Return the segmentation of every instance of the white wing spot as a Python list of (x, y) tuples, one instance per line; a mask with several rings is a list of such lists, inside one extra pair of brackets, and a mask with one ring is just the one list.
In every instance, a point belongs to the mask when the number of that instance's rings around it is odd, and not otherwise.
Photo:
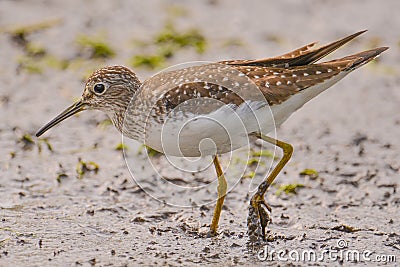
[(287, 85), (291, 85), (293, 83), (291, 81), (287, 81)]
[(254, 75), (255, 80), (256, 79), (261, 78), (257, 75)]
[(267, 81), (265, 84), (265, 85), (268, 89), (270, 87), (270, 83)]
[(285, 75), (281, 75), (281, 78), (285, 78), (286, 76)]
[(278, 86), (282, 84), (282, 82), (281, 81), (277, 81), (276, 84)]
[(322, 71), (316, 71), (315, 74), (317, 74), (317, 75), (322, 73), (320, 72)]
[(304, 76), (308, 76), (309, 74), (305, 72), (306, 73), (303, 73)]
[(328, 73), (332, 72), (332, 69), (328, 69), (327, 71)]
[(296, 74), (292, 74), (292, 77), (297, 77), (297, 75)]

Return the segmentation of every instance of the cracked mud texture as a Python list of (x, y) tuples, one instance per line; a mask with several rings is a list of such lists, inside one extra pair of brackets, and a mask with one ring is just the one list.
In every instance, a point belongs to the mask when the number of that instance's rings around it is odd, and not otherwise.
[[(270, 238), (267, 244), (270, 249), (291, 251), (312, 249), (319, 252), (327, 248), (337, 248), (338, 239), (345, 240), (349, 249), (396, 256), (400, 262), (400, 198), (399, 189), (400, 167), (400, 67), (400, 17), (396, 15), (400, 5), (397, 0), (379, 1), (254, 1), (250, 2), (221, 0), (203, 1), (33, 1), (0, 1), (0, 148), (0, 266), (64, 266), (183, 265), (307, 265), (307, 262), (258, 261), (256, 252), (259, 248), (247, 248), (246, 224), (250, 178), (242, 179), (226, 198), (220, 224), (220, 235), (214, 239), (203, 237), (212, 217), (213, 204), (190, 208), (170, 206), (155, 200), (134, 183), (127, 168), (122, 152), (116, 148), (121, 141), (121, 135), (111, 126), (106, 126), (106, 115), (93, 111), (87, 111), (66, 121), (45, 135), (48, 142), (31, 137), (37, 129), (81, 95), (84, 79), (93, 69), (112, 64), (130, 65), (129, 59), (136, 55), (154, 52), (154, 48), (144, 48), (137, 43), (150, 41), (171, 20), (180, 31), (195, 28), (205, 36), (207, 45), (204, 53), (198, 54), (194, 48), (184, 47), (165, 60), (164, 66), (190, 61), (272, 57), (314, 41), (324, 44), (363, 29), (370, 30), (328, 58), (339, 57), (377, 46), (390, 46), (379, 60), (356, 71), (303, 107), (276, 131), (278, 138), (294, 145), (294, 155), (265, 197), (272, 208), (272, 223), (268, 228)], [(114, 50), (115, 56), (103, 47), (100, 59), (78, 45), (77, 37), (99, 35)], [(296, 194), (276, 193), (280, 185), (302, 184)], [(23, 34), (14, 27), (34, 25), (43, 21), (45, 26)], [(190, 177), (172, 173), (169, 177), (182, 184), (191, 184)], [(136, 68), (139, 77), (143, 80), (159, 70)], [(163, 192), (163, 182), (146, 184), (148, 190)], [(203, 192), (203, 200), (213, 199), (216, 194), (216, 187)], [(318, 170), (318, 178), (299, 175), (304, 169)], [(210, 169), (196, 179), (214, 180), (215, 173)], [(167, 162), (161, 157), (154, 157), (155, 163), (167, 170)], [(134, 163), (138, 148), (130, 148), (129, 159)], [(88, 163), (79, 172), (75, 171), (79, 162)], [(227, 177), (228, 181), (237, 181), (237, 177)], [(336, 261), (335, 265), (352, 263)], [(327, 265), (318, 261), (315, 265)]]

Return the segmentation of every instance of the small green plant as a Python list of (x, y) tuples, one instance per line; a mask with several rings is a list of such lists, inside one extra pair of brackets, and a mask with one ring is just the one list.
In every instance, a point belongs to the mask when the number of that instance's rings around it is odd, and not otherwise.
[(58, 175), (57, 173), (56, 181), (60, 184), (61, 184), (63, 179), (68, 178), (68, 175), (64, 173), (59, 173)]
[(206, 41), (205, 37), (201, 34), (199, 30), (195, 29), (191, 29), (183, 33), (179, 33), (175, 28), (172, 23), (167, 23), (164, 29), (158, 33), (155, 37), (155, 43), (162, 46), (172, 46), (171, 50), (176, 50), (180, 48), (187, 47), (194, 47), (198, 53), (204, 53), (206, 46)]
[(51, 144), (50, 143), (47, 138), (43, 138), (39, 139), (39, 140), (37, 144), (38, 148), (38, 152), (41, 153), (42, 149), (42, 143), (44, 143), (47, 148), (50, 152), (53, 152), (53, 148)]
[(34, 144), (34, 142), (32, 136), (29, 134), (25, 134), (21, 137), (21, 141), (22, 141), (28, 144)]
[(128, 146), (122, 143), (119, 143), (115, 148), (115, 150), (120, 151), (124, 150), (128, 150)]
[(302, 184), (298, 184), (296, 183), (294, 184), (280, 185), (277, 191), (276, 190), (276, 195), (279, 196), (283, 193), (288, 194), (297, 194), (297, 191), (295, 191), (299, 188), (303, 188), (305, 186)]
[(139, 148), (138, 153), (139, 155), (143, 153), (143, 149), (146, 149), (147, 153), (148, 156), (152, 157), (161, 155), (162, 153), (144, 144)]
[(277, 160), (280, 158), (276, 156), (272, 151), (268, 150), (261, 150), (259, 151), (253, 151), (251, 152), (251, 156), (256, 157), (263, 157), (272, 158), (273, 160)]
[(50, 152), (53, 152), (53, 150), (52, 146), (47, 138), (43, 138), (39, 139), (36, 143), (30, 134), (24, 134), (20, 139), (19, 137), (19, 142), (23, 144), (22, 150), (29, 150), (33, 149), (36, 144), (37, 149), (40, 154), (42, 151), (42, 144), (46, 144), (45, 145)]
[(63, 70), (67, 69), (69, 67), (70, 63), (68, 60), (63, 59), (59, 59), (53, 56), (49, 55), (48, 55), (43, 58), (43, 63), (48, 66), (54, 69)]
[(319, 175), (319, 174), (316, 170), (312, 169), (305, 169), (299, 173), (302, 176), (308, 176), (312, 179), (316, 179)]
[(43, 69), (41, 65), (40, 66), (40, 61), (37, 61), (30, 57), (22, 56), (20, 57), (19, 57), (17, 61), (18, 65), (18, 69), (21, 70), (25, 71), (30, 74), (41, 74), (43, 71)]
[(112, 123), (111, 119), (107, 118), (103, 120), (98, 123), (97, 126), (102, 129), (104, 129), (114, 124)]
[(35, 143), (31, 135), (29, 134), (24, 134), (19, 140), (23, 145), (23, 149), (26, 150), (31, 150)]
[(242, 176), (242, 179), (248, 178), (253, 179), (256, 175), (257, 174), (253, 171), (251, 171)]
[(162, 55), (158, 55), (144, 54), (142, 55), (136, 55), (131, 58), (130, 63), (133, 67), (145, 67), (151, 69), (159, 68), (159, 67), (163, 66), (163, 65), (165, 61), (165, 57)]
[(28, 42), (25, 47), (25, 50), (28, 56), (33, 57), (43, 57), (46, 53), (46, 49), (42, 46), (38, 44), (30, 42)]
[(48, 28), (53, 27), (61, 23), (61, 19), (54, 19), (52, 20), (47, 20), (35, 23), (19, 26), (9, 27), (0, 29), (0, 33), (3, 32), (10, 34), (12, 39), (13, 40), (18, 44), (22, 46), (26, 46), (28, 43), (27, 37), (28, 35), (38, 31), (44, 30)]
[(261, 159), (257, 158), (251, 158), (247, 161), (247, 165), (249, 166), (264, 165), (265, 165), (265, 163), (259, 160)]
[(50, 67), (56, 69), (64, 70), (65, 69), (69, 66), (69, 62), (70, 61), (57, 59), (56, 57), (49, 55), (40, 56), (37, 54), (36, 56), (32, 55), (20, 56), (17, 60), (18, 65), (18, 69), (26, 72), (30, 74), (39, 74), (43, 73), (43, 72), (46, 67)]
[(80, 45), (83, 50), (87, 49), (90, 53), (89, 57), (94, 59), (99, 58), (110, 58), (114, 56), (116, 54), (113, 48), (112, 48), (100, 37), (99, 36), (91, 37), (83, 35), (79, 35), (77, 39), (77, 43)]
[(92, 161), (84, 162), (80, 158), (76, 167), (76, 171), (79, 179), (82, 179), (86, 172), (92, 172), (97, 173), (99, 170), (99, 165), (96, 163)]
[(162, 153), (146, 145), (145, 145), (147, 152), (147, 154), (151, 157), (153, 157), (161, 155)]
[(52, 27), (60, 23), (61, 22), (60, 18), (55, 20), (50, 20), (44, 21), (37, 23), (11, 28), (0, 29), (0, 32), (4, 32), (10, 34), (12, 38), (23, 50), (23, 54), (17, 58), (18, 69), (26, 72), (30, 74), (41, 74), (45, 68), (45, 67), (49, 66), (53, 68), (64, 69), (68, 67), (70, 61), (64, 60), (60, 60), (53, 56), (49, 55), (45, 47), (39, 43), (35, 42), (28, 41), (28, 35), (32, 33)]
[(146, 44), (145, 42), (137, 41), (134, 42), (142, 48), (152, 46), (150, 45), (155, 44), (156, 48), (154, 53), (147, 53), (133, 56), (130, 60), (130, 64), (134, 67), (144, 67), (152, 69), (161, 67), (165, 62), (168, 58), (173, 57), (178, 50), (187, 47), (194, 47), (198, 53), (203, 53), (206, 48), (206, 41), (205, 37), (201, 34), (199, 30), (195, 29), (190, 29), (184, 32), (181, 32), (175, 29), (174, 25), (171, 23), (166, 23), (165, 27), (160, 32), (155, 35), (151, 44)]

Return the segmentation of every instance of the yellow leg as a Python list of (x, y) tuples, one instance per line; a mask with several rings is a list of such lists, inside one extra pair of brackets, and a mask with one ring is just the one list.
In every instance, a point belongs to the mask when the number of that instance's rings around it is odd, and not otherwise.
[(215, 236), (217, 232), (218, 226), (218, 224), (224, 201), (227, 191), (227, 182), (225, 178), (222, 170), (217, 156), (215, 155), (213, 161), (216, 171), (218, 178), (218, 185), (217, 189), (218, 193), (218, 199), (214, 210), (214, 214), (210, 228), (209, 236)]
[(248, 225), (248, 234), (251, 240), (257, 239), (261, 235), (265, 240), (265, 228), (271, 220), (268, 212), (263, 208), (265, 207), (271, 213), (271, 208), (266, 204), (264, 197), (265, 193), (276, 177), (282, 169), (290, 159), (292, 155), (293, 151), (293, 147), (289, 144), (275, 139), (261, 134), (257, 134), (256, 136), (261, 139), (267, 142), (275, 145), (279, 147), (283, 150), (283, 156), (266, 180), (261, 183), (258, 187), (257, 191), (251, 199), (249, 209), (249, 215), (247, 223)]

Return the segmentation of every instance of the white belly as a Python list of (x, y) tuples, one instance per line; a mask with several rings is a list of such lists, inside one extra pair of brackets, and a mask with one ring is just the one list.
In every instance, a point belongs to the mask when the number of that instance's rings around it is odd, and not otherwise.
[(260, 131), (261, 127), (257, 121), (256, 117), (262, 117), (262, 120), (257, 120), (265, 126), (268, 124), (273, 127), (272, 113), (270, 112), (269, 107), (263, 107), (258, 109), (253, 113), (246, 104), (241, 104), (244, 105), (234, 110), (229, 106), (218, 109), (210, 114), (186, 114), (185, 118), (178, 116), (173, 116), (160, 127), (160, 125), (150, 123), (147, 129), (148, 134), (146, 138), (145, 143), (151, 147), (167, 155), (176, 156), (194, 157), (210, 155), (221, 154), (229, 152), (249, 144), (248, 135), (253, 132)]

